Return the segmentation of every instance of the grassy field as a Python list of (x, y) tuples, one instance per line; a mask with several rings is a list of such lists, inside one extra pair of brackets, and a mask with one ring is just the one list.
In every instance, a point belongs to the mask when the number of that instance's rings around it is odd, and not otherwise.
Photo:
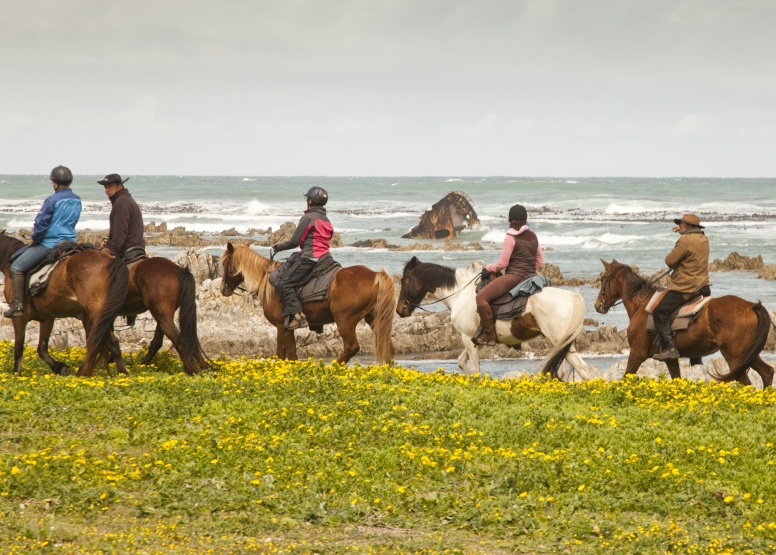
[[(485, 378), (471, 379), (441, 373), (423, 374), (401, 368), (332, 365), (311, 361), (294, 363), (272, 360), (222, 360), (214, 374), (193, 378), (183, 375), (176, 357), (163, 355), (154, 367), (143, 367), (129, 356), (131, 377), (61, 378), (50, 374), (29, 348), (23, 377), (11, 375), (12, 349), (7, 342), (0, 347), (0, 553), (549, 553), (776, 553), (775, 392), (729, 385), (627, 379), (618, 383), (593, 382), (571, 385), (539, 379), (501, 382)], [(78, 364), (84, 352), (74, 349), (54, 356)]]

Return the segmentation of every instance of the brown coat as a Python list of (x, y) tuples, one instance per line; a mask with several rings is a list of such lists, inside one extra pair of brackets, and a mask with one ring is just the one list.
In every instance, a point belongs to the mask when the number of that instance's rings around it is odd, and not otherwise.
[(121, 189), (110, 200), (112, 204), (112, 208), (109, 218), (110, 225), (109, 236), (106, 246), (113, 256), (122, 256), (127, 249), (134, 247), (145, 247), (143, 218), (139, 208), (127, 189)]
[(702, 231), (691, 230), (681, 235), (674, 248), (665, 258), (666, 265), (674, 269), (669, 281), (668, 289), (680, 292), (687, 298), (701, 287), (709, 284), (709, 257), (710, 249), (708, 239)]

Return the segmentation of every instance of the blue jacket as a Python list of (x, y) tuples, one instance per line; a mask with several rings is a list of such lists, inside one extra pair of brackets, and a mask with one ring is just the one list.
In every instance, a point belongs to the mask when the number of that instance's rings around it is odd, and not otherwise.
[(75, 241), (76, 237), (75, 227), (80, 218), (81, 208), (81, 199), (67, 187), (56, 192), (45, 200), (35, 220), (32, 238), (33, 244), (40, 244), (45, 247), (52, 248), (61, 242), (66, 240)]

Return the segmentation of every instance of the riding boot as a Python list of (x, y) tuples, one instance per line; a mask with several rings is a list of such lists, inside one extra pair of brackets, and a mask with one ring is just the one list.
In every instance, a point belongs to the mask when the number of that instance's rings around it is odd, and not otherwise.
[(21, 272), (11, 272), (11, 277), (13, 288), (13, 299), (8, 310), (3, 313), (3, 316), (7, 318), (16, 318), (24, 315), (23, 304), (25, 280), (25, 275)]
[(295, 315), (294, 318), (290, 320), (288, 325), (286, 329), (290, 331), (302, 328), (307, 328), (309, 324), (304, 314), (300, 312)]
[(654, 354), (652, 358), (659, 361), (676, 360), (681, 358), (675, 343), (670, 323), (656, 326), (656, 330), (660, 338), (663, 349), (661, 353)]
[(480, 345), (494, 346), (497, 342), (497, 337), (495, 331), (495, 326), (491, 306), (487, 305), (477, 306), (477, 313), (479, 314), (481, 322), (482, 332), (474, 341), (475, 344)]

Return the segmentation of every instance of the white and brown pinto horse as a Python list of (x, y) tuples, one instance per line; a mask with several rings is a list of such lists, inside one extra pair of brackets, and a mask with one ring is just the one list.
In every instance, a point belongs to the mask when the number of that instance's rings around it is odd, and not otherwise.
[[(496, 332), (500, 343), (516, 345), (544, 335), (552, 344), (553, 348), (541, 370), (564, 381), (572, 376), (561, 365), (565, 359), (584, 381), (595, 377), (574, 348), (574, 342), (583, 330), (585, 302), (579, 293), (553, 287), (549, 287), (529, 297), (524, 313), (514, 320), (496, 320)], [(455, 269), (431, 263), (424, 263), (414, 256), (404, 267), (401, 283), (401, 289), (396, 310), (400, 317), (409, 317), (427, 293), (439, 300), (450, 309), (452, 326), (461, 336), (464, 349), (458, 359), (458, 366), (466, 376), (480, 372), (479, 353), (471, 338), (479, 328), (479, 317), (476, 310), (475, 294), (475, 279), (478, 275), (466, 269)]]

